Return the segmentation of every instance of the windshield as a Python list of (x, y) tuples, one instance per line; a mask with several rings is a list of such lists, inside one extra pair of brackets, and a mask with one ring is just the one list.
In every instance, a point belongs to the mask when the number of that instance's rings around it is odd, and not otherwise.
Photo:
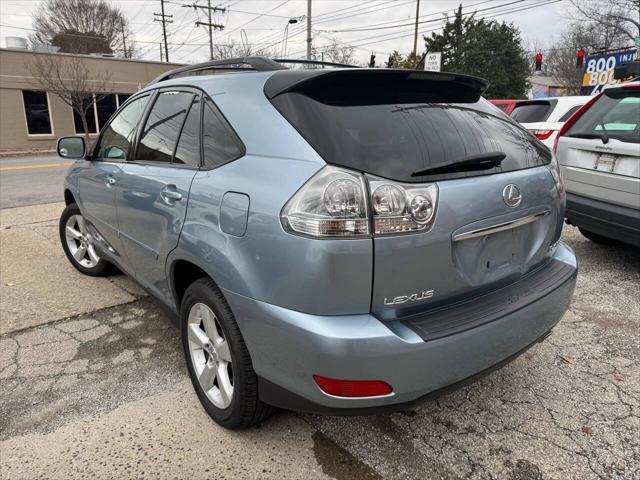
[(529, 123), (542, 122), (546, 120), (551, 112), (551, 104), (547, 101), (538, 101), (540, 102), (525, 103), (521, 103), (515, 106), (511, 114), (511, 117), (520, 123)]
[(606, 92), (593, 104), (589, 110), (572, 125), (567, 132), (566, 136), (589, 136), (600, 137), (605, 134), (609, 138), (614, 138), (624, 142), (635, 143), (640, 143), (640, 91), (636, 90), (623, 91)]

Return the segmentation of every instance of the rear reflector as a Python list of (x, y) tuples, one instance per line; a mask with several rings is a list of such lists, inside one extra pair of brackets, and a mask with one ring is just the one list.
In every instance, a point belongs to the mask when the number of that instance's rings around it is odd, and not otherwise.
[(323, 392), (331, 395), (343, 397), (366, 397), (386, 395), (392, 393), (392, 388), (385, 382), (377, 380), (342, 380), (332, 379), (316, 375), (312, 376), (317, 384)]
[(530, 130), (537, 138), (541, 140), (545, 140), (549, 138), (554, 132), (554, 130)]

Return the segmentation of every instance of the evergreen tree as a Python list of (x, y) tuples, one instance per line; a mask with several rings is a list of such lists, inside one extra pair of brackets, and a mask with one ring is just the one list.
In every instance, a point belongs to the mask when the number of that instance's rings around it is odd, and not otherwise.
[(485, 95), (489, 98), (525, 98), (529, 86), (528, 77), (530, 73), (530, 65), (521, 41), (519, 29), (512, 24), (502, 23), (492, 20), (476, 20), (473, 15), (463, 17), (461, 4), (453, 19), (448, 18), (442, 32), (437, 34), (433, 32), (430, 38), (424, 37), (430, 52), (442, 52), (442, 71), (460, 73), (483, 77), (490, 81), (491, 85)]

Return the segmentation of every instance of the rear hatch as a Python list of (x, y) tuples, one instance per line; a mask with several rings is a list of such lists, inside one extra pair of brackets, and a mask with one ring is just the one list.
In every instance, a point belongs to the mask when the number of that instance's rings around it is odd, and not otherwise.
[(640, 208), (640, 87), (607, 88), (578, 118), (571, 119), (558, 143), (557, 154), (564, 173), (567, 188), (569, 192), (632, 208)]
[(396, 186), (407, 192), (425, 187), (433, 188), (435, 216), (429, 229), (422, 232), (374, 234), (373, 284), (371, 310), (381, 319), (403, 318), (476, 296), (517, 281), (548, 258), (549, 246), (557, 240), (562, 225), (563, 207), (549, 166), (551, 152), (519, 125), (479, 96), (487, 86), (485, 81), (460, 75), (387, 70), (346, 70), (324, 72), (278, 72), (265, 85), (265, 92), (275, 106), (328, 163), (365, 173), (370, 197), (374, 199), (378, 187)]

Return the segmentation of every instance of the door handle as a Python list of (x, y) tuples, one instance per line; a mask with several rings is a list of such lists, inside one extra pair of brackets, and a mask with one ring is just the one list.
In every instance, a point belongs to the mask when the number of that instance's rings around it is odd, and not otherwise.
[(181, 193), (175, 190), (176, 187), (173, 185), (171, 185), (166, 187), (161, 190), (160, 195), (164, 202), (169, 205), (174, 205), (175, 202), (182, 200), (183, 196)]
[(107, 187), (111, 187), (116, 184), (116, 182), (115, 178), (110, 175), (108, 176), (107, 176), (104, 182)]

